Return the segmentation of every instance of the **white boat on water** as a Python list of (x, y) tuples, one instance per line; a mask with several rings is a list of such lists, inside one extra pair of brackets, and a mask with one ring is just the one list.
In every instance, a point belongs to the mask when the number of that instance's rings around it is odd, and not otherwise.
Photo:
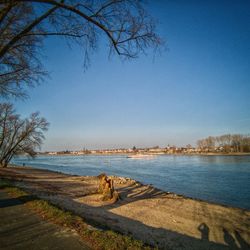
[(156, 157), (155, 155), (149, 154), (135, 154), (131, 155), (128, 155), (127, 158), (138, 159), (152, 159)]

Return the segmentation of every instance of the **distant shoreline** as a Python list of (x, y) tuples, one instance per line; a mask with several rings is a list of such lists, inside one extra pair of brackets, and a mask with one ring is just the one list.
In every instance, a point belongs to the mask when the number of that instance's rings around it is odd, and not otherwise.
[(250, 156), (250, 152), (246, 153), (239, 153), (241, 152), (237, 153), (236, 152), (232, 153), (214, 153), (210, 152), (212, 153), (186, 153), (186, 154), (184, 153), (183, 155), (199, 155), (210, 156), (208, 155), (215, 156)]
[[(164, 155), (164, 156), (168, 155), (177, 156), (250, 156), (250, 152), (246, 153), (239, 153), (241, 152), (235, 153), (237, 152), (231, 153), (216, 153), (210, 152), (212, 153), (146, 153), (140, 153), (142, 154), (156, 156), (160, 156)], [(99, 153), (81, 154), (69, 154), (71, 153), (65, 154), (56, 154), (42, 153), (38, 153), (38, 155), (55, 156), (86, 156), (91, 155), (95, 156), (106, 155), (135, 155), (135, 153), (124, 153), (121, 152), (117, 153)]]

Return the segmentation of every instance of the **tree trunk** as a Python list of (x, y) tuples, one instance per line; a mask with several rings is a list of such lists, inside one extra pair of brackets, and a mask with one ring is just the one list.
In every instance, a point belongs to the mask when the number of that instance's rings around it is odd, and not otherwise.
[(103, 201), (112, 200), (114, 202), (116, 202), (119, 198), (118, 192), (114, 190), (114, 184), (112, 179), (108, 177), (105, 173), (103, 173), (98, 176), (100, 182), (99, 183), (98, 193), (102, 194), (103, 195), (102, 199)]
[(9, 165), (8, 164), (7, 162), (0, 162), (0, 167), (5, 168)]

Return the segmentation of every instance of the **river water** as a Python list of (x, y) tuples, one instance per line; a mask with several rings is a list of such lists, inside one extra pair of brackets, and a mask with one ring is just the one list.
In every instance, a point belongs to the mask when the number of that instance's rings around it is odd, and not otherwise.
[(19, 165), (25, 164), (36, 168), (47, 169), (75, 175), (97, 175), (103, 172), (108, 174), (133, 178), (145, 184), (151, 184), (163, 190), (195, 198), (231, 206), (250, 209), (250, 156), (198, 156), (162, 155), (147, 159), (135, 159), (129, 158), (125, 155), (86, 155), (82, 156), (39, 156), (34, 159), (30, 159), (23, 157), (18, 157), (12, 160), (12, 163)]

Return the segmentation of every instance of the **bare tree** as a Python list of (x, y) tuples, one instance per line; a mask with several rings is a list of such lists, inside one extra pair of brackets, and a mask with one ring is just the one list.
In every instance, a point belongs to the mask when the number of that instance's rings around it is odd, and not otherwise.
[(245, 136), (241, 138), (241, 142), (240, 149), (241, 152), (250, 152), (250, 136), (248, 135), (249, 136)]
[(231, 136), (232, 138), (232, 142), (231, 142), (234, 152), (240, 152), (240, 147), (242, 143), (243, 137), (243, 136), (239, 134), (235, 134)]
[(215, 138), (211, 136), (210, 136), (205, 139), (206, 143), (206, 147), (210, 150), (214, 150), (215, 146)]
[(16, 114), (12, 104), (4, 103), (0, 105), (0, 166), (6, 167), (14, 155), (22, 154), (24, 153), (32, 157), (36, 154), (35, 149), (39, 148), (44, 138), (44, 133), (48, 128), (48, 122), (43, 118), (39, 117), (39, 113), (35, 113), (31, 114), (29, 118), (21, 119), (19, 115)]
[(220, 136), (214, 137), (210, 136), (204, 139), (201, 139), (197, 141), (197, 146), (203, 151), (212, 151), (216, 149), (216, 144), (218, 145), (217, 146), (223, 149), (223, 151), (228, 153), (231, 152), (250, 152), (250, 137), (249, 135), (235, 134), (225, 134)]
[(11, 96), (21, 96), (25, 93), (22, 91), (24, 85), (31, 85), (42, 80), (46, 72), (45, 72), (39, 59), (39, 52), (42, 47), (43, 38), (50, 36), (61, 36), (67, 39), (70, 43), (75, 42), (83, 48), (85, 65), (88, 65), (90, 55), (97, 47), (100, 36), (103, 35), (107, 38), (107, 44), (110, 54), (116, 53), (123, 58), (135, 58), (141, 53), (145, 53), (148, 48), (157, 49), (163, 42), (155, 32), (155, 21), (147, 13), (144, 6), (140, 0), (0, 0), (0, 95)]
[(197, 147), (201, 150), (205, 149), (204, 148), (204, 140), (202, 139), (198, 140), (197, 141)]

